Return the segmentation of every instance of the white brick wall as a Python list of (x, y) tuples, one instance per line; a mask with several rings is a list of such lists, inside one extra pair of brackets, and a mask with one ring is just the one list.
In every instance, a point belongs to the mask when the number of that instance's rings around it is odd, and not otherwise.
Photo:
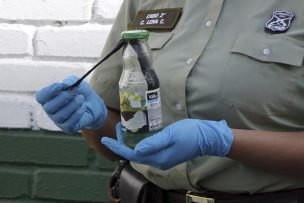
[(3, 55), (10, 55), (8, 54), (17, 55), (27, 54), (31, 55), (33, 52), (32, 41), (32, 37), (34, 33), (35, 29), (33, 26), (14, 25), (6, 24), (0, 24), (0, 54)]
[(115, 0), (111, 1), (107, 0), (98, 0), (100, 1), (95, 1), (94, 6), (95, 14), (96, 16), (94, 17), (101, 17), (105, 19), (111, 19), (115, 18), (115, 17), (117, 13), (112, 11), (116, 11), (117, 10), (116, 8), (120, 6), (122, 2), (122, 0)]
[(33, 100), (30, 96), (26, 95), (18, 94), (1, 94), (0, 99), (1, 112), (0, 115), (0, 127), (3, 128), (31, 128), (32, 124), (31, 115), (33, 111), (32, 108), (33, 104)]
[(103, 47), (108, 34), (122, 1), (121, 0), (22, 0), (0, 0), (0, 110), (0, 128), (23, 128), (38, 129), (59, 130), (48, 118), (40, 106), (35, 99), (35, 92), (43, 87), (52, 83), (60, 81), (71, 74), (80, 76), (96, 63)]
[(75, 26), (68, 26), (64, 27), (56, 28), (49, 26), (38, 29), (36, 37), (36, 52), (38, 56), (42, 56), (79, 57), (98, 57), (100, 54), (102, 48), (107, 37), (107, 35), (112, 25), (99, 25), (85, 24), (87, 25)]
[[(21, 20), (44, 21), (50, 20), (53, 21), (75, 21), (86, 22), (90, 21), (92, 8), (93, 0), (21, 0), (0, 0), (0, 19), (11, 20)], [(105, 1), (103, 3), (107, 4)]]

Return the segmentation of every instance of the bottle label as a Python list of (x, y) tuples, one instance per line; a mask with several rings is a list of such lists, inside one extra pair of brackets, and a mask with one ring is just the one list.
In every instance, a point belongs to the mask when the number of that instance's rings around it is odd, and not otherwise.
[(159, 88), (151, 91), (146, 91), (144, 99), (141, 95), (135, 92), (129, 92), (120, 90), (120, 101), (121, 119), (122, 125), (125, 131), (132, 132), (147, 132), (157, 130), (161, 128), (162, 126), (161, 108), (160, 93)]
[(143, 83), (141, 82), (145, 81), (144, 75), (143, 75), (141, 71), (132, 71), (126, 70), (125, 73), (127, 77), (126, 76), (127, 80), (127, 83)]
[(160, 90), (159, 88), (151, 91), (146, 91), (146, 103), (148, 116), (149, 130), (149, 131), (153, 131), (158, 130), (162, 128), (162, 122), (161, 105)]

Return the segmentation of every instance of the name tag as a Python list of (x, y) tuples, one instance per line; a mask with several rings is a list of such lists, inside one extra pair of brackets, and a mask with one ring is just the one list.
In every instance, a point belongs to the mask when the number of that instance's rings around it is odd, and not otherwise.
[(145, 10), (140, 10), (135, 17), (133, 21), (129, 27), (129, 29), (138, 29), (157, 30), (171, 30), (174, 28), (178, 21), (180, 17), (182, 12), (182, 8), (167, 8), (165, 9)]

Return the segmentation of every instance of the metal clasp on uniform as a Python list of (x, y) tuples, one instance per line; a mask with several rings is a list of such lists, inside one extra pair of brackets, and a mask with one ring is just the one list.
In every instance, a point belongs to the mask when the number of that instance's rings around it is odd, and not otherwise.
[(192, 194), (190, 193), (192, 192), (188, 192), (187, 194), (186, 192), (186, 203), (215, 203), (215, 199), (211, 198), (207, 198), (205, 197), (199, 196)]

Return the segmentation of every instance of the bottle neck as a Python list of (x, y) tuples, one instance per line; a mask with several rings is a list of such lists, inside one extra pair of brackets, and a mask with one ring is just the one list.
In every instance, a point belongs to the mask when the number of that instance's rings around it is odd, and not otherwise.
[(127, 43), (133, 48), (136, 53), (138, 57), (138, 60), (142, 70), (144, 70), (151, 69), (150, 52), (149, 48), (147, 46), (146, 40), (142, 39), (138, 40), (132, 40)]
[(130, 46), (133, 48), (137, 55), (138, 59), (141, 69), (142, 72), (148, 85), (148, 90), (153, 90), (157, 88), (159, 88), (159, 82), (157, 77), (154, 71), (151, 66), (151, 53), (149, 48), (146, 42), (146, 40), (133, 40), (129, 42)]

